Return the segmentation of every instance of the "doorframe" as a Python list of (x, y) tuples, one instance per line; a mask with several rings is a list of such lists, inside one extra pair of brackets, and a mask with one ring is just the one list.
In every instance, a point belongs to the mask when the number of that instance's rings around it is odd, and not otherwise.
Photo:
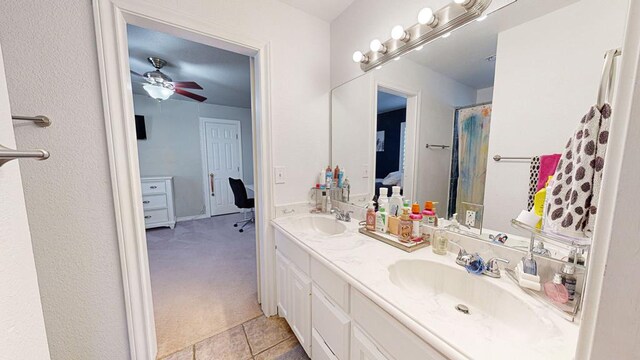
[[(421, 90), (408, 88), (388, 81), (382, 81), (373, 79), (373, 90), (372, 115), (374, 126), (372, 126), (370, 139), (373, 139), (372, 144), (371, 171), (369, 176), (373, 176), (373, 181), (369, 181), (369, 193), (373, 194), (375, 190), (376, 158), (376, 152), (375, 143), (377, 128), (377, 120), (378, 90), (406, 98), (406, 127), (405, 131), (410, 135), (405, 138), (405, 171), (402, 182), (402, 187), (403, 195), (411, 198), (416, 193), (417, 173), (418, 152), (420, 129)], [(413, 151), (406, 151), (408, 146)], [(409, 192), (405, 191), (409, 188)]]
[(131, 358), (135, 360), (156, 359), (157, 347), (148, 257), (146, 242), (135, 128), (134, 123), (123, 121), (134, 117), (128, 54), (127, 23), (175, 35), (190, 40), (251, 56), (252, 86), (252, 122), (254, 145), (254, 183), (256, 195), (256, 237), (258, 257), (258, 296), (263, 312), (268, 316), (276, 314), (275, 291), (275, 254), (273, 234), (268, 223), (275, 213), (273, 202), (273, 174), (269, 170), (272, 165), (272, 127), (270, 99), (271, 74), (270, 43), (269, 39), (258, 39), (239, 33), (237, 29), (222, 26), (211, 21), (206, 21), (156, 5), (135, 0), (92, 0), (108, 151), (114, 206), (114, 210), (121, 264), (125, 306)]
[(241, 132), (242, 128), (240, 120), (232, 120), (204, 117), (199, 117), (200, 141), (201, 155), (202, 163), (203, 187), (206, 211), (206, 215), (210, 217), (212, 216), (209, 192), (210, 194), (209, 187), (208, 157), (205, 125), (208, 123), (214, 123), (236, 125), (238, 132), (240, 163), (240, 177), (244, 183), (243, 170), (242, 136)]

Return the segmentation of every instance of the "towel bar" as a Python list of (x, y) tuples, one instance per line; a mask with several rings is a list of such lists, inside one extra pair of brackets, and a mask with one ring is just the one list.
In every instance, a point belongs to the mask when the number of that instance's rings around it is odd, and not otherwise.
[(493, 158), (494, 161), (509, 160), (530, 160), (533, 158), (529, 157), (504, 157), (500, 155), (495, 155)]
[(50, 155), (48, 151), (40, 149), (24, 151), (14, 150), (8, 148), (0, 145), (0, 167), (6, 163), (12, 160), (23, 158), (31, 158), (40, 160), (44, 160), (48, 159)]
[(430, 144), (426, 144), (426, 148), (428, 149), (431, 148), (435, 148), (446, 149), (451, 147), (448, 145), (440, 145)]
[(28, 121), (32, 121), (37, 125), (43, 127), (47, 127), (51, 125), (51, 123), (50, 119), (46, 116), (42, 115), (34, 116), (22, 116), (12, 115), (12, 120)]

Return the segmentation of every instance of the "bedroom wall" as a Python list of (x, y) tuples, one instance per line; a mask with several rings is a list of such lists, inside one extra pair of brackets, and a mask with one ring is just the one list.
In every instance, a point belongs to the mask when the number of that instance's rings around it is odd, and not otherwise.
[(141, 176), (174, 176), (176, 214), (179, 218), (188, 218), (205, 214), (205, 204), (201, 149), (200, 138), (200, 117), (234, 120), (239, 120), (241, 125), (243, 168), (243, 181), (247, 184), (253, 184), (252, 120), (250, 109), (225, 106), (171, 99), (161, 102), (156, 101), (148, 96), (134, 94), (134, 114), (145, 116), (147, 140), (138, 140), (138, 153)]
[[(595, 102), (603, 64), (603, 57), (606, 50), (622, 46), (628, 0), (614, 0), (607, 2), (607, 6), (596, 0), (583, 0), (574, 4), (501, 33), (498, 38), (496, 72), (489, 146), (489, 158), (499, 153), (503, 156), (531, 156), (561, 152), (581, 118)], [(486, 178), (484, 227), (505, 232), (511, 229), (510, 220), (526, 208), (529, 179), (529, 162), (496, 162), (489, 159)], [(585, 22), (580, 19), (597, 18), (598, 22)]]
[[(90, 1), (65, 0), (53, 1), (25, 0), (2, 0), (0, 4), (0, 40), (3, 50), (10, 99), (13, 113), (26, 115), (45, 114), (51, 117), (53, 125), (45, 130), (28, 126), (16, 126), (17, 145), (21, 148), (44, 148), (51, 151), (51, 158), (43, 162), (20, 162), (47, 333), (52, 359), (129, 359), (129, 348), (120, 259), (113, 204), (92, 6)], [(275, 166), (287, 166), (287, 184), (275, 186), (274, 200), (276, 204), (305, 201), (309, 186), (321, 168), (328, 163), (329, 111), (329, 24), (275, 0), (225, 1), (221, 0), (161, 1), (129, 0), (137, 3), (190, 16), (196, 21), (209, 23), (249, 37), (269, 41), (271, 45), (271, 108), (273, 149), (259, 151), (272, 151)]]
[(391, 172), (399, 170), (400, 164), (399, 160), (400, 150), (401, 123), (406, 122), (406, 108), (377, 114), (377, 131), (385, 131), (384, 151), (376, 151), (376, 170), (375, 179), (383, 179)]
[(492, 86), (493, 87), (489, 87), (477, 90), (476, 100), (476, 104), (486, 103), (487, 102), (491, 102), (493, 99), (493, 95), (494, 87)]

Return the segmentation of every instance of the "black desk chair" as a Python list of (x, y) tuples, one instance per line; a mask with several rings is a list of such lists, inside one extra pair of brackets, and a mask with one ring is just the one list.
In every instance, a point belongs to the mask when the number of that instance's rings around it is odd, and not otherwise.
[(229, 178), (229, 183), (234, 195), (234, 202), (237, 207), (241, 209), (251, 209), (251, 217), (248, 219), (240, 221), (234, 224), (234, 227), (238, 227), (239, 224), (243, 224), (239, 231), (239, 232), (243, 232), (245, 227), (250, 223), (255, 223), (255, 217), (254, 212), (255, 202), (253, 198), (248, 198), (246, 189), (244, 184), (241, 179), (237, 179)]

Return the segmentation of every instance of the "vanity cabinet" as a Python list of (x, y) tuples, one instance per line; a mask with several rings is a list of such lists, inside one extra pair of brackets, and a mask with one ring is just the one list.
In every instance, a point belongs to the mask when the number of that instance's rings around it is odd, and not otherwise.
[(351, 336), (351, 359), (358, 360), (387, 360), (391, 358), (385, 355), (380, 349), (365, 333), (359, 326), (355, 325), (354, 324)]

